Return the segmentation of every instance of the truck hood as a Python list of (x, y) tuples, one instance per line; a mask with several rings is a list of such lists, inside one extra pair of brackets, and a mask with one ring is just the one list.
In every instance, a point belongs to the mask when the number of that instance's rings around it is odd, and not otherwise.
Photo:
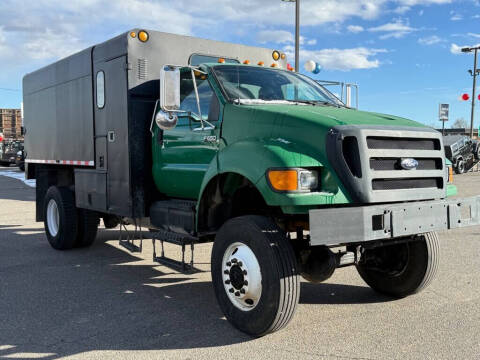
[(340, 125), (397, 126), (426, 127), (423, 124), (401, 117), (377, 113), (361, 111), (347, 108), (339, 108), (327, 106), (315, 105), (295, 105), (237, 105), (247, 111), (254, 116), (256, 120), (264, 119), (277, 120), (284, 119), (285, 121), (298, 123), (305, 122), (314, 123), (318, 126), (329, 128)]

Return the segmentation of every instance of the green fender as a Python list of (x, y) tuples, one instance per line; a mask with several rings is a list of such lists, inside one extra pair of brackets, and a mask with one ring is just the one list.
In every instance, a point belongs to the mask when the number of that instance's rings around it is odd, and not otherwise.
[[(312, 149), (306, 144), (296, 144), (284, 139), (270, 139), (266, 141), (257, 139), (246, 139), (221, 148), (216, 157), (211, 163), (202, 182), (200, 194), (198, 199), (200, 204), (205, 188), (215, 176), (225, 173), (234, 173), (244, 177), (254, 184), (269, 206), (281, 206), (285, 213), (306, 213), (310, 209), (320, 205), (349, 203), (350, 201), (347, 197), (345, 191), (339, 186), (340, 182), (336, 175), (325, 166), (326, 159), (316, 158), (308, 154), (314, 154), (318, 157), (318, 150)], [(266, 171), (271, 168), (297, 168), (300, 167), (313, 167), (320, 168), (320, 178), (322, 191), (310, 193), (281, 193), (273, 191), (268, 182), (266, 176)]]

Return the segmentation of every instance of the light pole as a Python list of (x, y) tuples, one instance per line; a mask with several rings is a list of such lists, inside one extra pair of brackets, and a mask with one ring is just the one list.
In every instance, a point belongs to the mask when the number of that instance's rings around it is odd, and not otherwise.
[(296, 3), (295, 24), (295, 72), (299, 72), (299, 56), (300, 34), (300, 0), (283, 0), (281, 1), (288, 2), (294, 2)]
[(480, 49), (480, 45), (476, 47), (466, 47), (461, 50), (463, 53), (467, 53), (474, 52), (474, 69), (469, 71), (473, 78), (472, 102), (471, 109), (471, 118), (470, 137), (473, 138), (474, 113), (475, 107), (476, 84), (476, 78), (480, 73), (480, 69), (477, 69), (477, 65), (478, 51)]

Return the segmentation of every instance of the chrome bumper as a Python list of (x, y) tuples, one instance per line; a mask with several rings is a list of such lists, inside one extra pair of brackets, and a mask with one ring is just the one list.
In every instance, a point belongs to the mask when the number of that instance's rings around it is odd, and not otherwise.
[(401, 237), (434, 231), (438, 231), (476, 225), (480, 225), (480, 196), (461, 199), (428, 201), (341, 208), (330, 208), (311, 210), (309, 214), (310, 228), (310, 245), (337, 245)]

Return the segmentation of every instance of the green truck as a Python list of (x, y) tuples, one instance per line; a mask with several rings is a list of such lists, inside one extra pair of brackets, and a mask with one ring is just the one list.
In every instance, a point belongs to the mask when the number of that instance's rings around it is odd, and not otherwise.
[[(283, 328), (293, 316), (300, 295), (300, 277), (315, 283), (326, 281), (338, 267), (355, 266), (366, 283), (377, 292), (394, 297), (404, 297), (422, 290), (432, 281), (439, 262), (439, 246), (436, 231), (480, 224), (479, 197), (449, 201), (446, 194), (455, 192), (446, 164), (441, 134), (417, 122), (400, 117), (350, 109), (315, 80), (288, 70), (286, 55), (279, 51), (137, 29), (132, 30), (25, 76), (23, 84), (26, 164), (26, 178), (36, 180), (36, 221), (44, 221), (46, 237), (53, 248), (63, 250), (87, 246), (94, 242), (100, 218), (110, 225), (135, 224), (137, 238), (143, 238), (142, 227), (150, 229), (153, 240), (193, 247), (195, 243), (214, 242), (211, 257), (212, 284), (221, 310), (235, 327), (253, 336), (261, 336)], [(141, 250), (133, 241), (120, 241), (132, 251)], [(186, 264), (182, 259), (182, 269), (194, 272), (194, 263)], [(154, 254), (154, 260), (166, 262), (167, 258)]]

